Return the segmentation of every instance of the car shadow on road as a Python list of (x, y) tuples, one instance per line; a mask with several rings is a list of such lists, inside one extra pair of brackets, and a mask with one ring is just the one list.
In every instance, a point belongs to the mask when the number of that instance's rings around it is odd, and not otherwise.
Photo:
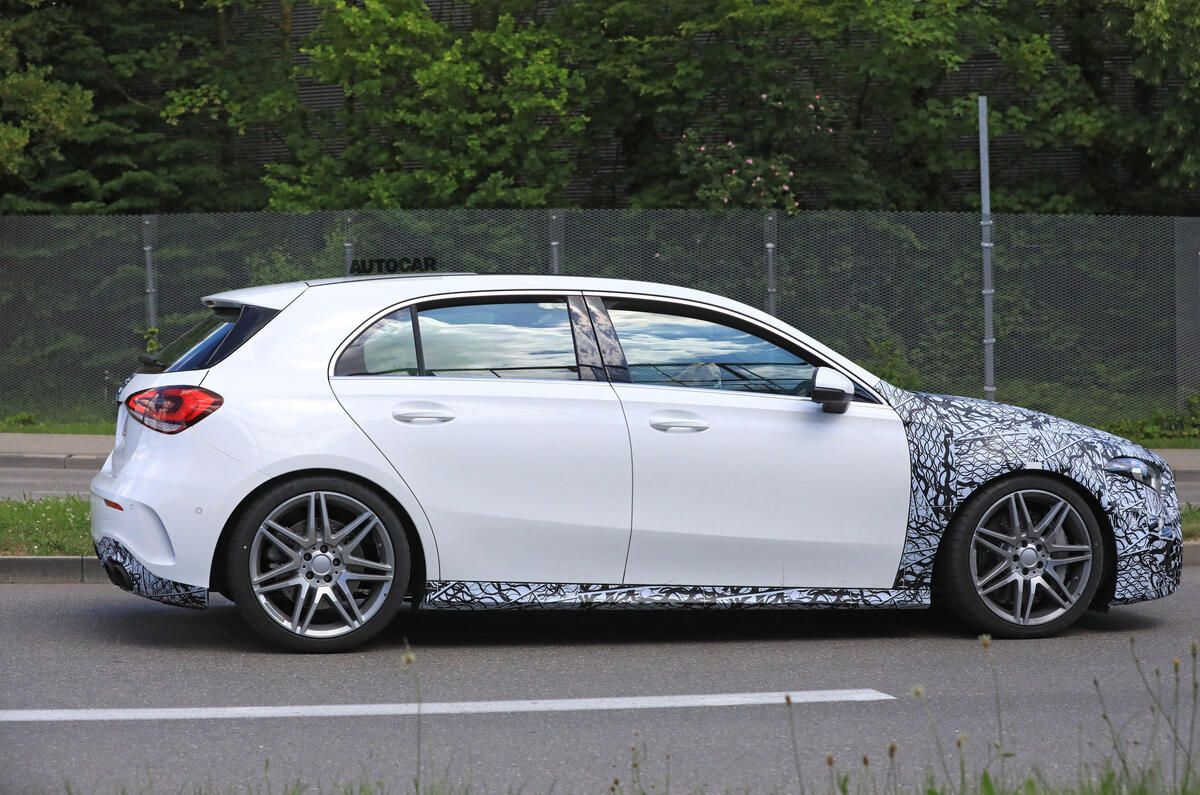
[[(973, 640), (976, 635), (941, 610), (716, 610), (678, 609), (671, 610), (435, 611), (402, 614), (363, 650), (404, 648), (405, 644), (426, 647), (486, 647), (690, 643), (762, 642), (807, 640), (914, 639)], [(134, 602), (128, 611), (110, 613), (79, 628), (82, 633), (95, 633), (121, 645), (260, 653), (287, 652), (266, 642), (241, 620), (234, 605), (217, 596), (207, 611), (187, 611)], [(1128, 634), (1153, 629), (1159, 622), (1144, 612), (1121, 610), (1108, 613), (1089, 612), (1067, 633)]]

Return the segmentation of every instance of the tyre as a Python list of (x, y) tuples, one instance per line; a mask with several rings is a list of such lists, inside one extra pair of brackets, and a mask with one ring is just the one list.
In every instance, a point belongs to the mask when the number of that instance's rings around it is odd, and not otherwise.
[(275, 486), (258, 497), (239, 520), (228, 548), (227, 585), (243, 618), (265, 638), (294, 650), (306, 652), (341, 651), (358, 645), (377, 635), (398, 612), (407, 589), (410, 570), (410, 552), (401, 520), (391, 508), (371, 490), (355, 482), (337, 477), (309, 476)]
[(1022, 638), (1044, 637), (1066, 629), (1087, 609), (1097, 590), (1105, 568), (1106, 551), (1100, 526), (1090, 507), (1079, 494), (1062, 482), (1042, 475), (1022, 475), (985, 487), (970, 498), (951, 525), (938, 556), (937, 581), (943, 605), (956, 617), (974, 629), (999, 637)]

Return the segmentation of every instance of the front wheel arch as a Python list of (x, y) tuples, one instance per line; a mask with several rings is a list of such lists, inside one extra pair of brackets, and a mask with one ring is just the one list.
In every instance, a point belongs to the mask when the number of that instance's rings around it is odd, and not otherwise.
[(1000, 475), (976, 485), (971, 494), (956, 506), (946, 525), (946, 529), (939, 540), (932, 573), (932, 602), (935, 607), (947, 597), (942, 586), (947, 544), (952, 529), (961, 521), (961, 517), (973, 503), (975, 497), (986, 489), (1019, 478), (1032, 476), (1052, 481), (1070, 490), (1087, 505), (1100, 530), (1100, 539), (1104, 549), (1104, 565), (1096, 591), (1088, 607), (1093, 610), (1107, 610), (1115, 592), (1116, 576), (1116, 557), (1115, 536), (1109, 516), (1094, 493), (1077, 480), (1059, 472), (1037, 469), (1019, 469)]
[(223, 527), (214, 551), (210, 571), (210, 588), (230, 599), (226, 568), (228, 545), (234, 529), (245, 513), (257, 500), (261, 494), (286, 482), (311, 476), (344, 478), (372, 491), (389, 505), (401, 520), (410, 551), (411, 565), (407, 594), (415, 609), (424, 593), (427, 574), (424, 548), (415, 526), (408, 512), (390, 492), (367, 479), (346, 471), (334, 469), (306, 469), (291, 472), (278, 476), (262, 483), (244, 497), (230, 514)]

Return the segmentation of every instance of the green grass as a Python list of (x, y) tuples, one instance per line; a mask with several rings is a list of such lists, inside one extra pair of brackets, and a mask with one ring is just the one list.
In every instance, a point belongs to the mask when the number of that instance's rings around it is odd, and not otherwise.
[(48, 496), (35, 500), (0, 500), (0, 555), (94, 555), (90, 531), (90, 508), (88, 499), (76, 496)]
[(111, 435), (115, 433), (115, 420), (106, 418), (98, 419), (92, 412), (74, 413), (67, 411), (60, 416), (71, 419), (52, 418), (48, 419), (28, 411), (21, 411), (4, 417), (0, 422), (0, 432), (19, 433), (78, 434)]
[(95, 422), (50, 422), (31, 425), (20, 425), (0, 423), (0, 433), (21, 433), (66, 434), (115, 435), (115, 422), (93, 421)]
[(1186, 540), (1193, 540), (1200, 539), (1200, 506), (1188, 504), (1181, 508), (1181, 522), (1183, 537)]

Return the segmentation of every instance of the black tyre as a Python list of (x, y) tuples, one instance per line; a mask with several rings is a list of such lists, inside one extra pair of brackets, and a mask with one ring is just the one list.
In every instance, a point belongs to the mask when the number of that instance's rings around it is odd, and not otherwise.
[(998, 637), (1031, 638), (1048, 636), (1066, 629), (1089, 607), (1105, 570), (1106, 552), (1099, 523), (1085, 500), (1069, 486), (1049, 476), (1021, 475), (983, 488), (969, 499), (949, 529), (939, 552), (936, 572), (941, 602), (950, 612), (972, 628)]
[(409, 582), (410, 552), (401, 520), (391, 508), (371, 490), (355, 482), (338, 477), (310, 476), (277, 485), (259, 496), (237, 523), (228, 547), (227, 586), (244, 619), (263, 636), (290, 649), (306, 652), (341, 651), (358, 645), (377, 635), (399, 611)]

